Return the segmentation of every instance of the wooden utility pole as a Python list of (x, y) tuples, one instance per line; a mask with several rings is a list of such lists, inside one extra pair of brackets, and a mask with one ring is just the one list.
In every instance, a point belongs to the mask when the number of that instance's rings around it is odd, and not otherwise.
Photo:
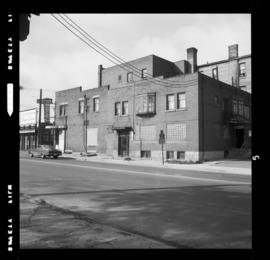
[(85, 93), (84, 98), (84, 105), (85, 119), (85, 151), (87, 154), (87, 98)]
[(41, 143), (41, 113), (42, 97), (42, 89), (40, 89), (40, 93), (39, 106), (39, 118), (38, 133), (38, 145), (42, 144)]

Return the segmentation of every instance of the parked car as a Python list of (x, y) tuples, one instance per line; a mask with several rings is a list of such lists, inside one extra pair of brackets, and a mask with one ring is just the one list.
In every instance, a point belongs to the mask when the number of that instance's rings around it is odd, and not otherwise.
[(53, 157), (55, 159), (59, 158), (57, 157), (63, 154), (62, 153), (62, 152), (54, 147), (55, 146), (49, 145), (41, 145), (36, 148), (32, 149), (29, 150), (29, 156), (32, 157), (40, 157), (44, 159), (47, 157)]

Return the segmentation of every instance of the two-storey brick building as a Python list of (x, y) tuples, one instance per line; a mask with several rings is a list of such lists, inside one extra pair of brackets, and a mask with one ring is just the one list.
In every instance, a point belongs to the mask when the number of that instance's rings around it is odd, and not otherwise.
[(161, 129), (165, 134), (166, 141), (164, 145), (166, 159), (175, 159), (189, 161), (196, 161), (217, 158), (222, 158), (233, 148), (240, 148), (249, 142), (251, 97), (249, 93), (233, 86), (217, 80), (198, 72), (197, 59), (197, 50), (190, 47), (187, 51), (187, 60), (173, 62), (151, 55), (109, 68), (98, 67), (98, 87), (82, 91), (81, 87), (56, 92), (56, 124), (64, 127), (59, 133), (59, 148), (63, 150), (71, 149), (78, 152), (91, 151), (116, 157), (147, 158), (158, 159), (162, 157), (159, 136)]

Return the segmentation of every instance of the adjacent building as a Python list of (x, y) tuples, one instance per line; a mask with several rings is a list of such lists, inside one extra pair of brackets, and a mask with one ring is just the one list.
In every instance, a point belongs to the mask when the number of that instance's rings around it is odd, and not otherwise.
[[(159, 140), (161, 130), (165, 135), (164, 153), (167, 160), (193, 161), (199, 161), (226, 157), (233, 148), (241, 150), (250, 148), (251, 125), (251, 94), (228, 81), (234, 72), (231, 64), (235, 62), (239, 63), (239, 58), (234, 58), (217, 64), (219, 72), (219, 78), (208, 75), (212, 68), (213, 64), (197, 66), (197, 48), (188, 48), (187, 53), (187, 60), (172, 62), (155, 55), (151, 55), (108, 68), (98, 67), (98, 87), (85, 90), (79, 87), (56, 92), (56, 125), (59, 130), (56, 143), (61, 150), (73, 150), (74, 152), (91, 151), (114, 157), (149, 158), (156, 160), (160, 160), (162, 156)], [(232, 68), (226, 72), (221, 67)], [(241, 67), (234, 64), (236, 70)]]
[(251, 93), (251, 55), (247, 55), (239, 56), (238, 53), (238, 45), (236, 44), (228, 47), (228, 59), (224, 60), (217, 61), (205, 64), (199, 65), (198, 67), (198, 71), (210, 77), (212, 77), (218, 80), (239, 88), (250, 93)]
[[(20, 137), (20, 150), (26, 150), (35, 148), (38, 144), (51, 145), (55, 144), (55, 136), (57, 139), (58, 135), (55, 135), (54, 124), (54, 107), (50, 105), (52, 104), (52, 99), (48, 98), (44, 98), (42, 101), (40, 119), (39, 121), (39, 106), (34, 107), (29, 109), (21, 110), (19, 115), (20, 131), (19, 129)], [(40, 125), (39, 123), (40, 120)]]

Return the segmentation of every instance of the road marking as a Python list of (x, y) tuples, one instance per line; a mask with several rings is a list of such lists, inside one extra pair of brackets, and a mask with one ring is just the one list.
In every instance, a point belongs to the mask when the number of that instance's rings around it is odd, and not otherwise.
[(89, 166), (82, 165), (68, 164), (63, 163), (47, 162), (38, 160), (20, 159), (25, 161), (32, 162), (47, 164), (54, 165), (70, 167), (74, 167), (90, 169), (104, 170), (108, 171), (112, 171), (121, 173), (122, 172), (127, 173), (148, 175), (164, 177), (178, 178), (183, 179), (190, 179), (206, 181), (207, 183), (207, 181), (227, 183), (242, 184), (252, 184), (248, 182), (244, 182), (225, 180), (217, 180), (205, 178), (194, 177), (179, 175), (166, 175), (162, 174), (145, 172), (128, 170), (116, 169), (105, 168), (101, 167)]

